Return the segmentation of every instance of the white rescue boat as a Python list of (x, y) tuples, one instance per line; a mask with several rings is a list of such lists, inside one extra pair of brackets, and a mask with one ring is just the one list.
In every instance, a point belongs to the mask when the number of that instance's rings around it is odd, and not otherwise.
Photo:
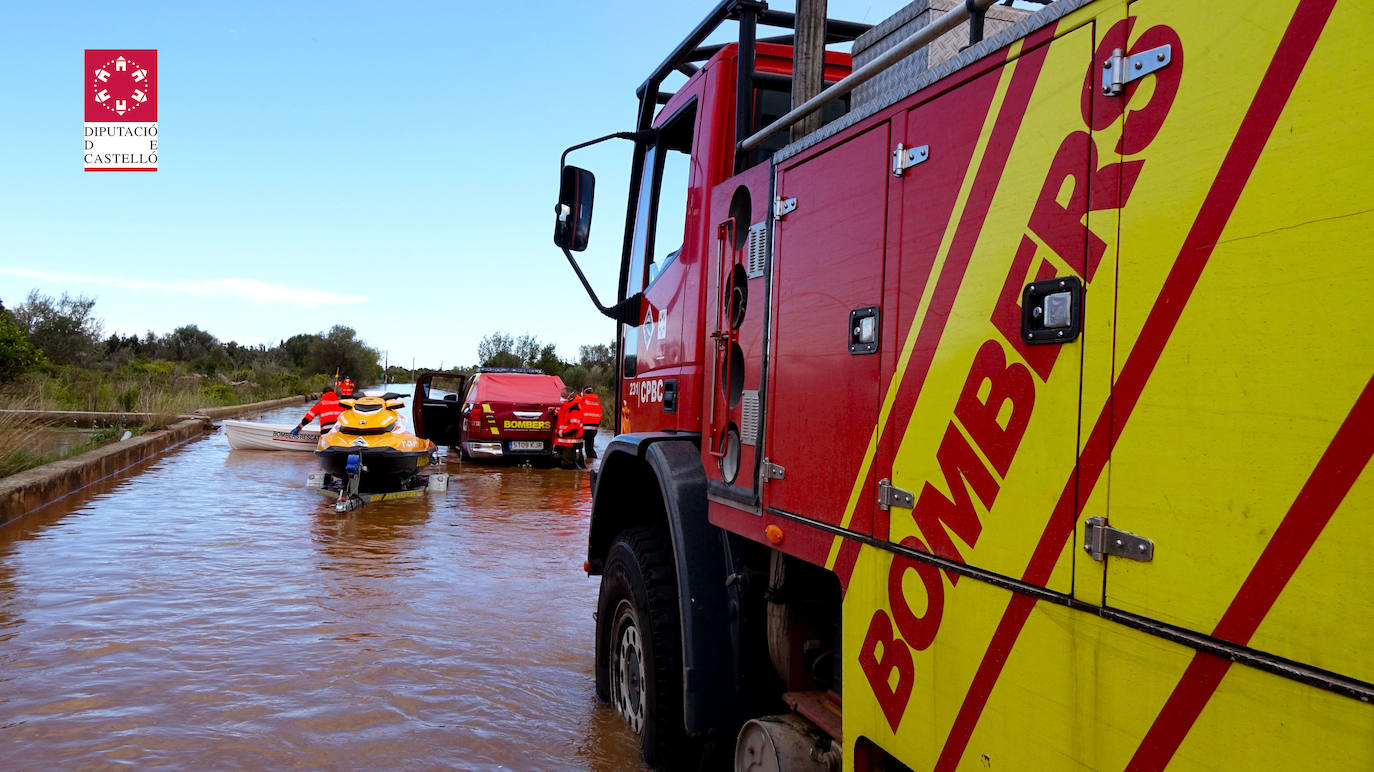
[(231, 447), (235, 449), (314, 451), (320, 438), (320, 432), (304, 430), (295, 435), (290, 434), (295, 424), (279, 424), (231, 420), (223, 420), (222, 424)]

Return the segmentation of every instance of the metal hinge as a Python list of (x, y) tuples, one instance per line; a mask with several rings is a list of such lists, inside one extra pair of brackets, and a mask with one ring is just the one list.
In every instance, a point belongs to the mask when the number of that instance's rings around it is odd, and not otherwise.
[(878, 502), (881, 509), (887, 510), (894, 506), (909, 509), (914, 507), (916, 497), (910, 492), (893, 486), (889, 478), (883, 478), (878, 485)]
[(762, 461), (760, 470), (761, 479), (765, 482), (772, 480), (780, 480), (785, 479), (785, 467), (771, 462), (769, 458), (765, 457)]
[(1127, 57), (1121, 49), (1115, 49), (1109, 58), (1103, 62), (1102, 93), (1109, 96), (1121, 95), (1125, 85), (1135, 80), (1164, 68), (1171, 62), (1171, 46), (1167, 44)]
[(779, 197), (775, 198), (773, 211), (774, 219), (780, 220), (786, 215), (797, 208), (797, 201), (796, 197), (784, 199)]
[(1095, 560), (1102, 561), (1106, 555), (1116, 556), (1144, 562), (1152, 561), (1154, 546), (1151, 540), (1107, 526), (1105, 517), (1096, 516), (1087, 518), (1084, 524), (1083, 549)]
[(892, 154), (892, 163), (891, 170), (893, 175), (900, 177), (904, 175), (906, 170), (927, 160), (929, 155), (929, 149), (928, 145), (908, 148), (899, 142)]

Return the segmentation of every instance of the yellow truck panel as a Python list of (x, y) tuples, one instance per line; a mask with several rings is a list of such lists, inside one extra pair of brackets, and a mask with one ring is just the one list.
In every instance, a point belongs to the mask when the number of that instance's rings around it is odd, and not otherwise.
[[(979, 498), (979, 472), (960, 478), (978, 514), (980, 530), (946, 529), (955, 552), (933, 547), (929, 517), (894, 508), (887, 536), (913, 556), (864, 545), (855, 561), (844, 602), (846, 760), (857, 765), (873, 745), (914, 769), (1374, 769), (1374, 633), (1368, 589), (1374, 576), (1374, 486), (1367, 468), (1374, 429), (1374, 349), (1365, 338), (1374, 325), (1374, 277), (1369, 268), (1374, 189), (1367, 149), (1374, 138), (1374, 100), (1351, 92), (1351, 75), (1374, 66), (1371, 8), (1356, 3), (1200, 4), (1175, 0), (1139, 0), (1128, 5), (1096, 3), (1062, 19), (1039, 62), (1013, 46), (964, 186), (975, 189), (1017, 69), (1039, 68), (1021, 123), (909, 423), (878, 430), (895, 432), (891, 481), (917, 494), (927, 485), (954, 500), (939, 451), (950, 430), (975, 450), (997, 493), (991, 506)], [(1086, 279), (1084, 334), (1034, 386), (1034, 405), (1006, 474), (956, 415), (986, 341), (994, 341), (1002, 370), (1023, 366), (1040, 376), (1034, 358), (987, 323), (1009, 270), (1035, 282), (1041, 267)], [(1065, 254), (1063, 236), (1033, 228), (1042, 181), (1053, 180), (1057, 142), (1076, 131), (1090, 138), (1078, 172), (1050, 194), (1067, 211), (1085, 186), (1086, 260)], [(1084, 91), (1097, 86), (1091, 69), (1117, 45), (1131, 54), (1170, 44), (1173, 61), (1128, 90), (1120, 107)], [(1081, 548), (1089, 517), (1153, 541), (1153, 559), (1091, 558)], [(979, 402), (991, 405), (999, 386), (993, 368), (977, 387)], [(997, 416), (1003, 430), (1013, 425), (1017, 406), (1008, 399)], [(923, 319), (898, 332), (909, 353)], [(900, 358), (887, 401), (907, 375)], [(1019, 246), (1035, 256), (1028, 266), (1014, 261)]]

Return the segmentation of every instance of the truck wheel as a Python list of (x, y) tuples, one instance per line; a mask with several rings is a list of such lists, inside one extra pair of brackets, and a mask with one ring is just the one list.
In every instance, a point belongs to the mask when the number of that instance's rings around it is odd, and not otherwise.
[(682, 761), (683, 742), (679, 620), (672, 558), (666, 535), (653, 527), (638, 527), (621, 533), (609, 553), (603, 573), (596, 624), (604, 626), (597, 636), (607, 648), (605, 661), (609, 664), (609, 701), (640, 737), (642, 754), (646, 763), (668, 765)]

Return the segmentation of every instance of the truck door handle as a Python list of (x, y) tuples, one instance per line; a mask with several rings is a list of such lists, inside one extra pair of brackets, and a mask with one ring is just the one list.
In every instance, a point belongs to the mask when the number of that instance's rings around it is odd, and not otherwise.
[(875, 306), (868, 306), (852, 310), (849, 317), (848, 340), (848, 346), (850, 354), (870, 354), (878, 351), (879, 339), (879, 308)]
[(1076, 339), (1081, 332), (1083, 291), (1081, 282), (1075, 276), (1064, 276), (1035, 282), (1026, 286), (1023, 291), (1022, 302), (1022, 339), (1029, 344), (1052, 344), (1067, 343)]

